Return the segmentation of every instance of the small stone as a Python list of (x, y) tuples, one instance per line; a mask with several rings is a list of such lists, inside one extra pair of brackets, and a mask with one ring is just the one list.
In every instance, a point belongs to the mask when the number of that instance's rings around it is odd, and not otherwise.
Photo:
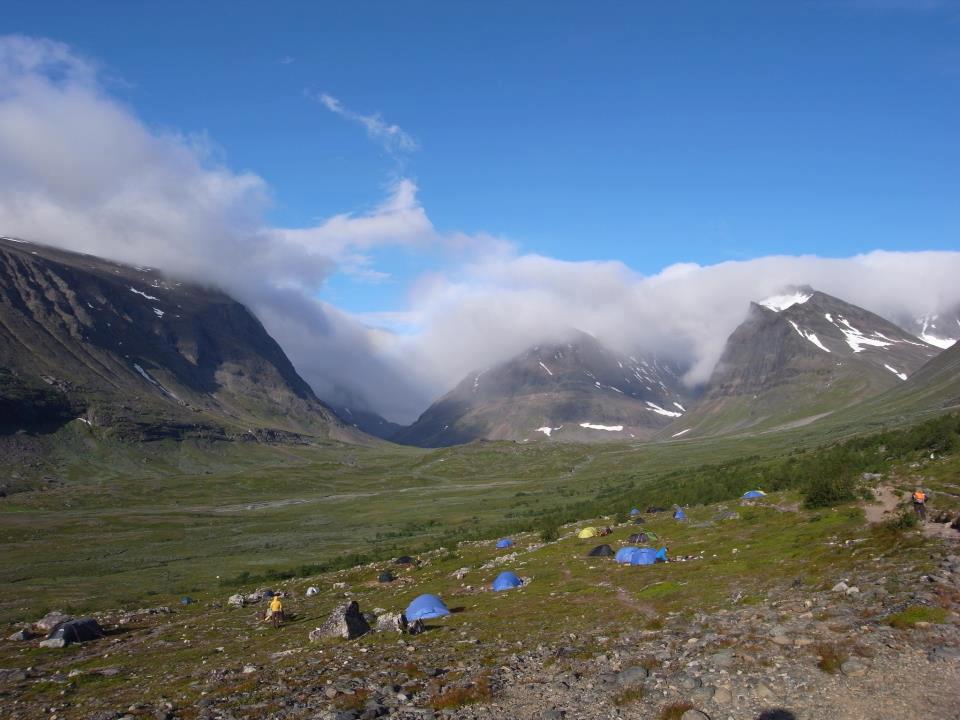
[(759, 683), (755, 688), (755, 692), (758, 697), (764, 700), (772, 700), (776, 698), (776, 695), (773, 690), (763, 683)]
[(733, 695), (730, 689), (723, 687), (718, 687), (713, 696), (713, 701), (719, 705), (730, 705), (733, 701)]
[(54, 648), (63, 648), (66, 644), (64, 638), (53, 638), (44, 640), (39, 643), (39, 647)]
[(775, 644), (782, 646), (788, 646), (793, 644), (793, 642), (790, 638), (785, 635), (778, 635), (772, 638), (772, 640)]
[(33, 636), (30, 632), (25, 629), (22, 629), (7, 637), (7, 639), (13, 641), (23, 641), (31, 639)]
[(309, 586), (305, 593), (306, 597), (312, 597), (319, 594), (319, 589), (314, 586)]
[(860, 592), (859, 588), (855, 586), (851, 586), (853, 587), (848, 587), (845, 592), (846, 596), (851, 596), (859, 594)]
[(834, 586), (830, 591), (840, 593), (844, 593), (850, 588), (845, 582), (841, 581)]
[(236, 607), (243, 607), (245, 604), (245, 596), (239, 593), (230, 596), (227, 601), (228, 605)]
[(698, 703), (704, 703), (714, 699), (717, 689), (712, 686), (705, 686), (701, 687), (698, 687), (692, 690), (690, 694), (691, 700)]
[(842, 662), (840, 669), (843, 674), (850, 677), (859, 677), (864, 675), (867, 671), (867, 666), (863, 663), (855, 658)]
[(251, 665), (245, 665), (242, 670), (243, 674), (251, 674), (257, 672), (257, 668), (255, 666)]
[(620, 685), (631, 685), (641, 681), (649, 677), (649, 670), (641, 666), (631, 666), (616, 674), (616, 682)]

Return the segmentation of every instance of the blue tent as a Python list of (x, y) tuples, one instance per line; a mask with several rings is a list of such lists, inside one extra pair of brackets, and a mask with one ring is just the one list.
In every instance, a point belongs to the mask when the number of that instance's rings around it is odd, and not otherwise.
[(628, 546), (619, 549), (615, 555), (615, 561), (619, 563), (630, 563), (632, 555), (640, 549), (632, 546)]
[(659, 551), (646, 547), (641, 548), (636, 548), (629, 558), (630, 565), (648, 565), (660, 562), (667, 562), (667, 547), (662, 547)]
[(687, 518), (683, 509), (678, 507), (674, 513), (673, 518), (676, 520), (686, 520)]
[(760, 490), (752, 490), (743, 494), (741, 498), (748, 499), (763, 497), (767, 494)]
[(406, 617), (409, 622), (420, 620), (432, 619), (441, 617), (451, 614), (446, 605), (438, 596), (430, 594), (425, 594), (417, 597), (409, 604), (405, 612)]
[(507, 590), (522, 586), (522, 580), (514, 573), (510, 571), (504, 571), (498, 575), (492, 584), (492, 589), (495, 591), (500, 591)]
[(630, 565), (646, 565), (655, 564), (657, 552), (652, 548), (639, 548), (630, 556)]
[(630, 511), (630, 515), (632, 516), (636, 516), (641, 514), (640, 510), (636, 508), (632, 508)]
[(507, 548), (514, 546), (512, 539), (506, 538), (500, 538), (496, 544), (496, 548), (500, 549)]

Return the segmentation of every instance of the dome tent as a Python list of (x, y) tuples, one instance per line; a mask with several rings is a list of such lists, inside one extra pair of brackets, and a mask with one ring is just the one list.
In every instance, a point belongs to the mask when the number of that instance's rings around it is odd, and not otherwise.
[(82, 618), (63, 622), (55, 626), (47, 636), (47, 640), (62, 640), (64, 645), (85, 642), (105, 637), (103, 630), (96, 620), (92, 618)]
[(499, 574), (492, 584), (493, 591), (502, 591), (521, 587), (523, 584), (522, 580), (514, 573), (510, 571), (504, 571)]
[(652, 548), (640, 548), (630, 556), (630, 565), (648, 565), (668, 561), (666, 547), (661, 547), (659, 551)]
[(500, 538), (496, 544), (496, 548), (500, 549), (509, 548), (514, 546), (514, 541), (509, 538)]
[(647, 565), (654, 564), (656, 560), (657, 551), (652, 548), (638, 548), (630, 555), (629, 562), (630, 565)]
[(614, 557), (615, 553), (609, 544), (603, 544), (592, 549), (587, 555), (589, 557)]
[(630, 516), (633, 517), (637, 516), (641, 514), (640, 510), (637, 508), (632, 508), (630, 511)]
[(597, 528), (591, 526), (581, 529), (578, 534), (578, 538), (582, 539), (586, 539), (595, 537), (599, 534)]
[(632, 555), (640, 549), (631, 545), (618, 549), (615, 555), (615, 562), (630, 564)]
[(388, 583), (394, 581), (396, 578), (390, 570), (384, 569), (378, 576), (378, 582), (383, 583)]
[(760, 490), (750, 490), (752, 491), (745, 492), (742, 496), (743, 499), (751, 499), (763, 497), (767, 494)]
[(431, 594), (423, 594), (414, 599), (406, 608), (405, 615), (409, 622), (413, 622), (417, 620), (424, 620), (442, 617), (451, 614), (446, 605), (438, 596)]
[(680, 521), (684, 521), (688, 519), (683, 509), (678, 507), (673, 515), (673, 519)]
[(647, 543), (650, 538), (648, 534), (644, 532), (632, 534), (628, 539), (628, 542), (633, 543), (640, 544)]

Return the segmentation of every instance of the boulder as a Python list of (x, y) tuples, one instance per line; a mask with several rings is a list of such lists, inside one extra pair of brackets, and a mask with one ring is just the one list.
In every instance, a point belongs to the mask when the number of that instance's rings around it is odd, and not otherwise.
[(238, 593), (230, 596), (227, 601), (229, 605), (238, 607), (242, 607), (246, 604), (246, 600), (243, 594)]
[(53, 611), (44, 616), (42, 619), (33, 624), (37, 630), (47, 633), (57, 626), (72, 619), (72, 617), (64, 613), (57, 611)]
[(370, 625), (362, 614), (356, 601), (351, 601), (334, 609), (323, 624), (309, 633), (309, 640), (314, 641), (326, 638), (334, 638), (353, 639), (370, 631)]
[(377, 617), (376, 631), (380, 632), (388, 631), (403, 632), (407, 629), (408, 622), (403, 612), (398, 613), (386, 613)]
[(833, 592), (842, 593), (846, 593), (849, 587), (845, 582), (841, 581), (834, 586), (831, 590)]

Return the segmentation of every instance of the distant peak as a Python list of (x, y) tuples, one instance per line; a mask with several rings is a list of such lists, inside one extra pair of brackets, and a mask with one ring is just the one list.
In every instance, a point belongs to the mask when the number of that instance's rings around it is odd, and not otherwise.
[(802, 287), (791, 288), (780, 294), (774, 295), (758, 302), (758, 304), (766, 308), (775, 312), (781, 312), (793, 306), (805, 303), (812, 297), (814, 293), (813, 289), (808, 286), (800, 286)]

